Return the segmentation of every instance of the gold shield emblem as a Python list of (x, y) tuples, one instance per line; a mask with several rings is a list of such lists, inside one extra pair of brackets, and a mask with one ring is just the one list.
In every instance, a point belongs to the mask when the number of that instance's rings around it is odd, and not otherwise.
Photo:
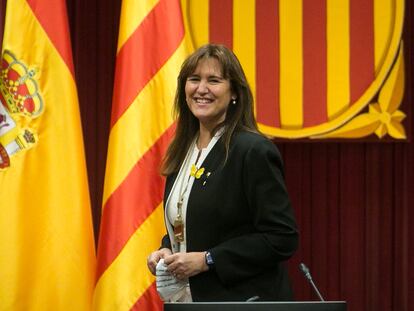
[[(375, 134), (380, 138), (387, 134), (395, 138), (406, 138), (401, 122), (405, 116), (398, 108), (401, 102), (404, 84), (404, 73), (401, 37), (404, 17), (404, 0), (310, 1), (277, 0), (271, 1), (234, 1), (232, 5), (204, 0), (198, 1), (183, 1), (186, 27), (195, 48), (209, 42), (222, 43), (232, 48), (241, 61), (255, 97), (255, 114), (261, 131), (271, 136), (291, 139), (311, 137), (340, 137), (355, 138)], [(206, 10), (211, 13), (202, 15)]]

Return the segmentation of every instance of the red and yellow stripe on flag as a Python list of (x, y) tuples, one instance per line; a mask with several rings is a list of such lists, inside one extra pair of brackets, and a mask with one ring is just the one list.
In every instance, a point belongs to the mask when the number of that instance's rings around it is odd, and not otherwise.
[(95, 288), (94, 305), (96, 310), (161, 310), (162, 306), (155, 289), (154, 278), (147, 269), (146, 259), (150, 252), (159, 247), (161, 238), (165, 233), (162, 205), (164, 182), (159, 173), (160, 163), (173, 132), (174, 128), (171, 112), (176, 85), (176, 77), (188, 50), (179, 0), (124, 0), (122, 3), (111, 124), (105, 180), (102, 218), (98, 249), (97, 283)]
[(80, 118), (72, 59), (65, 0), (13, 0), (7, 2), (0, 80), (0, 189), (1, 206), (0, 211), (0, 310), (91, 310), (94, 285), (95, 258), (92, 223)]

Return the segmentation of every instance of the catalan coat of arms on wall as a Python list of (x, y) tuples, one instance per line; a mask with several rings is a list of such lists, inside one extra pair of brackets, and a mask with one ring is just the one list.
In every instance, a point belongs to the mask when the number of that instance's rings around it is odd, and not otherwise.
[(402, 35), (404, 20), (404, 0), (295, 0), (241, 1), (229, 0), (217, 1), (201, 0), (197, 1), (183, 0), (185, 5), (184, 18), (194, 46), (198, 47), (208, 42), (221, 43), (231, 47), (242, 63), (255, 98), (255, 114), (260, 130), (272, 137), (292, 139), (305, 138), (358, 138), (370, 136), (381, 138), (406, 139), (406, 134), (402, 122), (406, 114), (400, 110), (404, 91), (404, 63)]

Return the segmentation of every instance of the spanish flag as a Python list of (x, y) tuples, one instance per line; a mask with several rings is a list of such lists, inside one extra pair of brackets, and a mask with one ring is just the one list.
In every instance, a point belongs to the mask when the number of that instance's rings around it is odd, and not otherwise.
[(0, 271), (0, 310), (91, 310), (94, 283), (95, 263), (93, 232), (81, 125), (72, 59), (65, 0), (10, 0), (7, 4), (0, 77)]
[(147, 269), (146, 260), (148, 255), (159, 247), (161, 238), (165, 233), (162, 205), (164, 182), (160, 175), (160, 163), (174, 131), (174, 126), (171, 113), (176, 85), (176, 79), (182, 63), (188, 53), (188, 47), (179, 0), (124, 0), (122, 4), (115, 77), (112, 113), (103, 200), (103, 207), (98, 251), (97, 283), (95, 288), (94, 305), (96, 310), (162, 310), (162, 305), (156, 292), (154, 278)]

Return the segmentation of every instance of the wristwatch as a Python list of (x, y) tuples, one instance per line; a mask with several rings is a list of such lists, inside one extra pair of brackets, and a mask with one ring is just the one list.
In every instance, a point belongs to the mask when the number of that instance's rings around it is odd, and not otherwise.
[(214, 268), (214, 261), (210, 252), (208, 251), (206, 251), (205, 256), (205, 261), (207, 265), (209, 268), (210, 269)]

